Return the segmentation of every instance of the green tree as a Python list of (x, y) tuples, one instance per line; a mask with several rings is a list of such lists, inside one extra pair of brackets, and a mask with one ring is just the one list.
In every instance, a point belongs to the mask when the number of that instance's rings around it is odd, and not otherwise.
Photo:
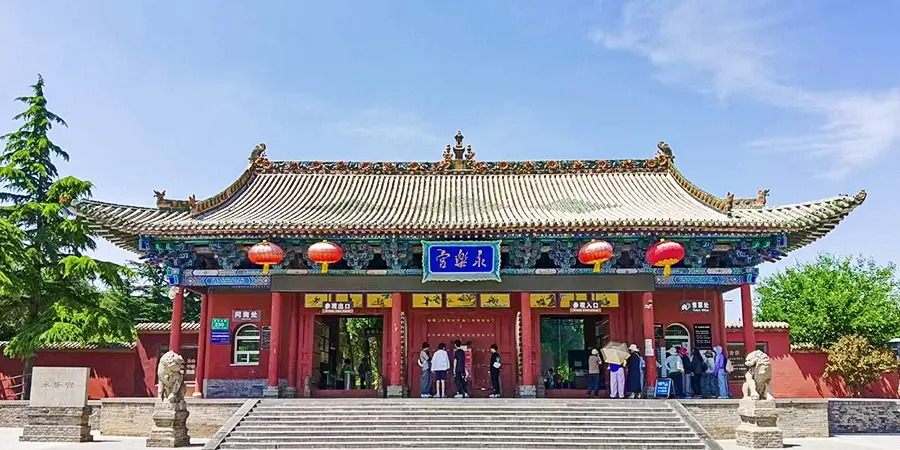
[(857, 335), (846, 335), (838, 339), (836, 343), (827, 350), (828, 360), (825, 370), (825, 376), (837, 376), (843, 379), (851, 396), (860, 397), (864, 388), (869, 384), (880, 379), (884, 373), (892, 372), (898, 370), (898, 363), (893, 353), (889, 350), (874, 348), (865, 337)]
[[(172, 300), (170, 296), (171, 287), (165, 282), (165, 269), (161, 267), (132, 261), (126, 264), (130, 271), (123, 284), (114, 286), (104, 294), (107, 299), (123, 307), (134, 324), (148, 322), (170, 322), (172, 312)], [(199, 295), (186, 290), (184, 303), (183, 322), (194, 322), (199, 321), (200, 311)]]
[(69, 155), (51, 140), (48, 134), (54, 125), (66, 125), (63, 119), (48, 110), (43, 90), (45, 81), (40, 77), (32, 87), (33, 95), (15, 99), (26, 106), (26, 110), (13, 119), (24, 122), (18, 130), (0, 137), (5, 146), (0, 155), (0, 217), (21, 232), (20, 255), (13, 260), (9, 276), (14, 282), (11, 288), (4, 290), (0, 301), (5, 323), (14, 325), (14, 332), (4, 351), (7, 356), (25, 359), (25, 375), (31, 374), (35, 352), (48, 344), (64, 341), (87, 343), (115, 342), (133, 339), (134, 331), (124, 309), (116, 302), (103, 296), (97, 286), (120, 286), (125, 269), (118, 265), (84, 256), (84, 252), (95, 248), (94, 236), (87, 224), (68, 212), (65, 207), (69, 202), (91, 196), (92, 183), (69, 176), (60, 178), (53, 159), (68, 160)]
[(824, 348), (836, 343), (841, 336), (853, 334), (863, 336), (876, 347), (883, 347), (893, 338), (900, 337), (900, 286), (895, 276), (895, 265), (880, 266), (870, 259), (862, 258), (840, 257), (824, 254), (811, 263), (801, 263), (765, 279), (757, 287), (756, 319), (762, 321), (784, 321), (790, 324), (791, 343), (810, 343)]

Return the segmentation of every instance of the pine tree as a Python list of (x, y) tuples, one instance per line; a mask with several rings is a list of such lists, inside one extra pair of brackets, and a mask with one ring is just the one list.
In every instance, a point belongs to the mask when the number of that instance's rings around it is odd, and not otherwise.
[[(12, 120), (24, 122), (18, 130), (0, 137), (5, 146), (0, 157), (0, 218), (20, 231), (20, 251), (9, 261), (7, 289), (0, 290), (0, 307), (4, 312), (5, 328), (14, 330), (5, 351), (6, 356), (24, 359), (26, 377), (30, 378), (35, 353), (48, 344), (65, 341), (84, 343), (118, 342), (133, 339), (134, 331), (124, 309), (116, 302), (102, 296), (97, 286), (120, 286), (126, 269), (118, 265), (84, 256), (84, 252), (95, 248), (94, 236), (87, 224), (68, 212), (66, 204), (91, 195), (92, 183), (69, 176), (60, 178), (53, 159), (69, 160), (69, 155), (50, 140), (49, 133), (54, 125), (67, 126), (64, 120), (47, 109), (43, 79), (39, 75), (37, 83), (31, 86), (34, 95), (16, 98), (28, 108)], [(9, 237), (0, 234), (0, 248), (11, 245)]]

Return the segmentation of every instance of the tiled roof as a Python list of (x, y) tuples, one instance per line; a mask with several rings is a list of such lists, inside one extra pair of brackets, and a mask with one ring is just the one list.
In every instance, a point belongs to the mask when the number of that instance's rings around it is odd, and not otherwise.
[(823, 236), (866, 198), (864, 193), (783, 206), (764, 206), (766, 191), (756, 200), (715, 197), (692, 184), (662, 154), (651, 160), (560, 161), (467, 163), (470, 170), (455, 171), (440, 163), (270, 162), (260, 157), (226, 190), (206, 200), (173, 201), (158, 197), (158, 208), (119, 205), (94, 201), (78, 201), (72, 208), (93, 225), (99, 234), (126, 248), (135, 248), (138, 234), (159, 237), (209, 237), (213, 236), (282, 237), (345, 235), (367, 236), (384, 235), (435, 236), (490, 235), (509, 233), (625, 233), (644, 232), (665, 234), (718, 233), (724, 234), (787, 233), (790, 250)]
[[(169, 333), (172, 328), (171, 323), (167, 322), (162, 323), (139, 323), (135, 325), (135, 329), (139, 332), (149, 333), (162, 332)], [(182, 322), (182, 332), (199, 332), (200, 328), (200, 324), (197, 322)]]
[[(786, 331), (790, 328), (788, 322), (760, 322), (754, 321), (754, 330), (771, 331)], [(726, 330), (731, 331), (736, 331), (743, 330), (743, 322), (728, 322), (726, 325)]]
[[(135, 343), (118, 343), (96, 344), (84, 344), (76, 342), (61, 342), (59, 343), (51, 344), (44, 347), (42, 350), (107, 350), (133, 350), (137, 347)], [(10, 343), (7, 341), (0, 341), (0, 349), (6, 346)]]

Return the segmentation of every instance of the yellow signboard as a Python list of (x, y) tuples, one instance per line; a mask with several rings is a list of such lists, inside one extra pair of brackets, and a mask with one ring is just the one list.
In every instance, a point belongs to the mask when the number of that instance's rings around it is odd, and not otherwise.
[(480, 294), (480, 306), (484, 308), (508, 308), (511, 304), (510, 293), (494, 293), (484, 294)]
[(532, 308), (556, 308), (556, 294), (552, 293), (530, 293), (530, 304)]
[(476, 308), (477, 295), (473, 293), (448, 293), (446, 296), (446, 308)]
[(388, 308), (392, 307), (392, 302), (393, 296), (389, 293), (378, 293), (376, 294), (366, 294), (366, 303), (368, 308)]
[(325, 293), (307, 293), (304, 297), (304, 306), (307, 308), (322, 308), (325, 302), (331, 301), (331, 294)]
[(413, 308), (439, 308), (443, 307), (443, 295), (438, 293), (439, 294), (430, 293), (432, 294), (419, 294), (417, 293), (412, 295), (412, 304)]

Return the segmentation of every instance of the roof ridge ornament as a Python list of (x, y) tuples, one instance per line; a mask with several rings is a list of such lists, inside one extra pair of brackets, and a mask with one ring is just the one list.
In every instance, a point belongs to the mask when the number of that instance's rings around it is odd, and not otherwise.
[(659, 141), (657, 145), (658, 150), (656, 155), (658, 159), (659, 158), (664, 159), (668, 162), (673, 163), (675, 158), (673, 153), (669, 145), (663, 141)]
[(261, 158), (267, 158), (265, 151), (266, 151), (266, 143), (260, 143), (254, 147), (248, 159), (250, 161), (251, 165)]
[(451, 144), (448, 144), (443, 154), (443, 163), (448, 167), (452, 165), (452, 170), (464, 170), (471, 169), (474, 164), (475, 153), (472, 149), (471, 145), (463, 146), (464, 135), (459, 129), (454, 137), (456, 144), (451, 147)]
[(761, 207), (766, 205), (768, 196), (770, 191), (769, 189), (760, 189), (759, 191), (758, 189), (758, 194), (754, 204), (755, 206), (759, 206)]

